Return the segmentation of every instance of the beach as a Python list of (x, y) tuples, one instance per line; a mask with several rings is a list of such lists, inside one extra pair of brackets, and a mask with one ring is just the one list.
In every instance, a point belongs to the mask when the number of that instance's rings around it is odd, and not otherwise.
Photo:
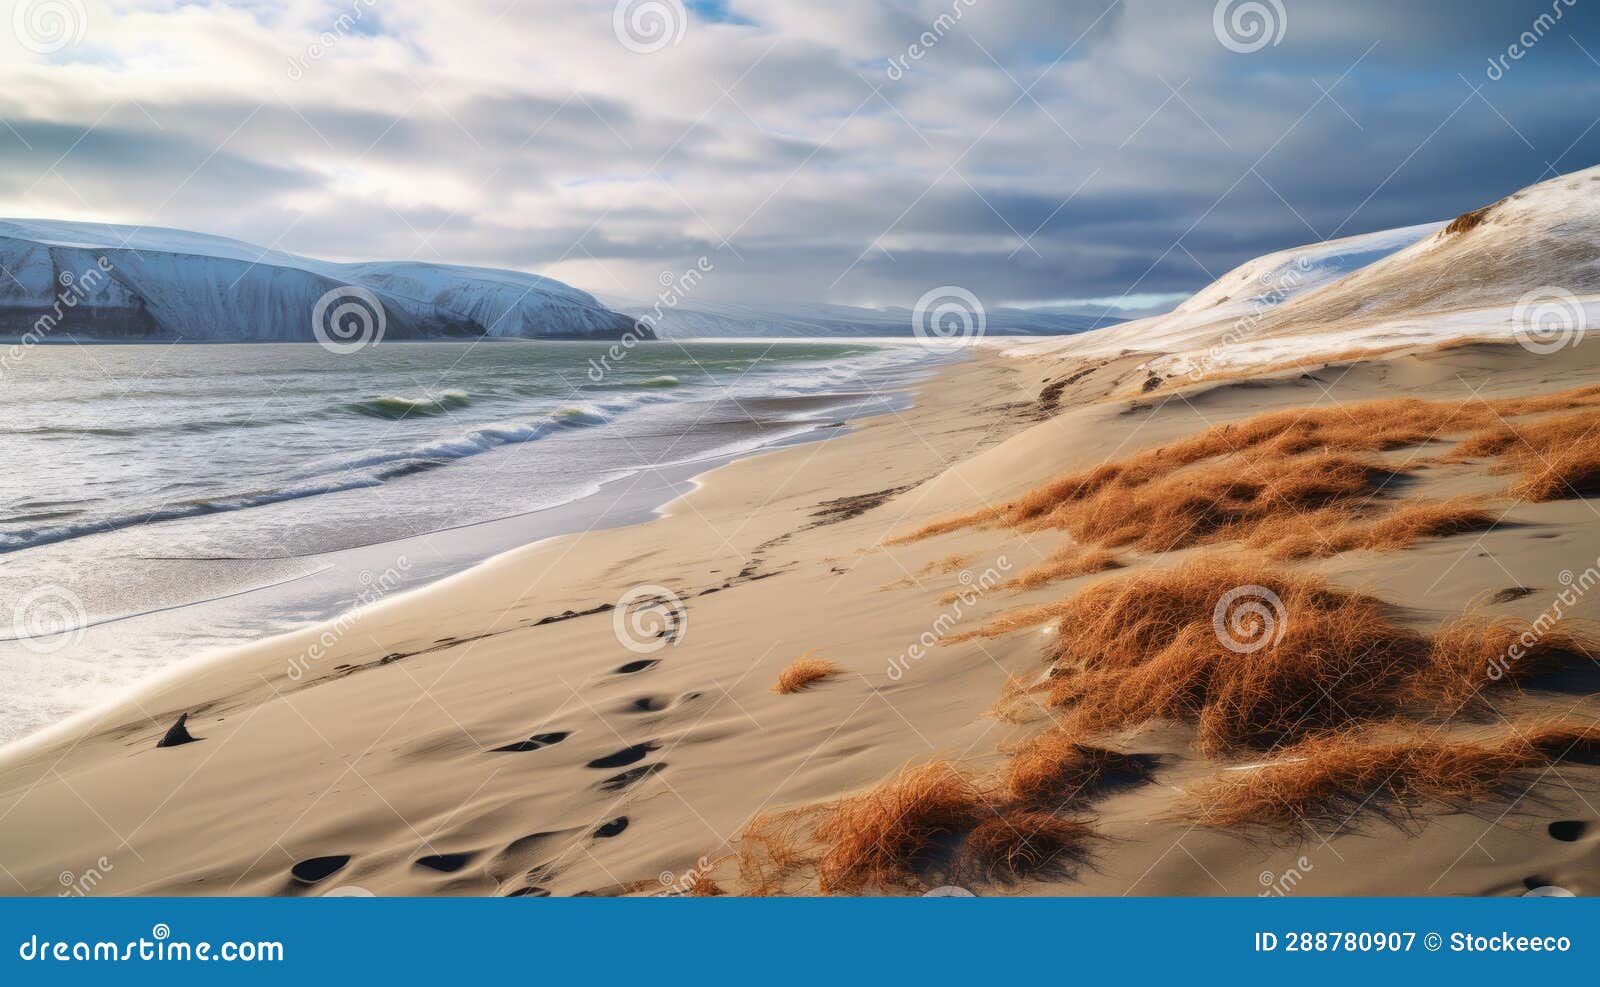
[[(1289, 571), (1390, 605), (1394, 636), (1429, 634), (1466, 611), (1533, 622), (1600, 560), (1600, 528), (1586, 499), (1507, 499), (1505, 475), (1443, 454), (1459, 430), (1379, 451), (1408, 499), (1481, 498), (1496, 522), (1412, 541), (1274, 561), (1227, 536), (1161, 548), (1113, 541), (1114, 561), (1019, 582), (1025, 572), (1062, 559), (1063, 529), (971, 522), (919, 534), (929, 523), (1002, 506), (1055, 477), (1173, 446), (1206, 429), (1285, 409), (1344, 408), (1401, 394), (1429, 401), (1497, 400), (1568, 391), (1592, 379), (1598, 352), (1574, 346), (1553, 360), (1506, 342), (1430, 344), (1150, 389), (1146, 354), (1075, 356), (1070, 346), (983, 345), (914, 387), (908, 407), (857, 419), (840, 435), (742, 458), (705, 473), (650, 521), (545, 538), (411, 591), (379, 593), (342, 617), (192, 661), (0, 754), (0, 836), (11, 894), (62, 894), (93, 870), (95, 894), (598, 895), (849, 891), (819, 875), (838, 848), (809, 830), (907, 766), (949, 765), (983, 789), (985, 809), (1011, 817), (990, 786), (1060, 713), (1041, 698), (1032, 712), (1014, 707), (1049, 682), (1058, 610), (985, 631), (988, 621), (1213, 557), (1255, 568), (1266, 583)], [(1261, 757), (1208, 745), (1205, 726), (1180, 715), (1103, 728), (1092, 739), (1137, 768), (1072, 807), (1090, 835), (1052, 867), (1006, 880), (926, 858), (911, 873), (861, 890), (917, 894), (940, 882), (987, 894), (1210, 895), (1515, 894), (1550, 885), (1593, 894), (1596, 767), (1576, 759), (1537, 773), (1521, 793), (1446, 808), (1405, 798), (1270, 827), (1212, 824), (1193, 805), (1218, 783), (1260, 769)], [(1400, 724), (1463, 743), (1489, 743), (1534, 720), (1596, 720), (1585, 668), (1578, 664), (1495, 693), (1484, 715)], [(760, 824), (776, 818), (824, 856), (776, 860)], [(796, 691), (775, 691), (781, 674), (801, 657), (832, 664)], [(1562, 620), (1600, 617), (1600, 603), (1579, 593)], [(181, 713), (195, 742), (157, 747)]]

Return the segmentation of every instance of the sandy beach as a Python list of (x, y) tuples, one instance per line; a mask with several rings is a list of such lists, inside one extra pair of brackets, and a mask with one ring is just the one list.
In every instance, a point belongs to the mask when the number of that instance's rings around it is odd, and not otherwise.
[[(1152, 389), (1147, 354), (1077, 356), (1068, 348), (982, 347), (917, 388), (912, 408), (858, 421), (845, 435), (739, 460), (712, 472), (648, 523), (549, 539), (327, 624), (182, 667), (117, 702), (5, 752), (0, 769), (0, 836), (11, 894), (60, 894), (93, 871), (95, 894), (433, 894), (916, 893), (947, 884), (986, 894), (1203, 895), (1517, 894), (1546, 885), (1595, 894), (1598, 869), (1592, 742), (1578, 735), (1548, 765), (1511, 764), (1475, 798), (1373, 782), (1375, 796), (1324, 815), (1288, 798), (1287, 821), (1216, 822), (1207, 813), (1261, 794), (1217, 787), (1321, 757), (1282, 750), (1345, 727), (1486, 749), (1551, 722), (1595, 724), (1591, 660), (1475, 680), (1483, 708), (1446, 708), (1452, 688), (1377, 713), (1332, 713), (1359, 698), (1342, 675), (1319, 686), (1327, 695), (1272, 739), (1234, 736), (1203, 714), (1109, 718), (1093, 729), (1049, 692), (1070, 652), (1071, 600), (1192, 565), (1227, 564), (1284, 593), (1290, 630), (1300, 615), (1295, 579), (1325, 580), (1338, 608), (1358, 605), (1396, 641), (1423, 640), (1463, 614), (1533, 622), (1600, 562), (1600, 529), (1590, 500), (1510, 496), (1507, 472), (1490, 459), (1447, 455), (1474, 427), (1447, 425), (1371, 451), (1391, 471), (1344, 522), (1409, 501), (1470, 502), (1491, 517), (1391, 544), (1375, 539), (1286, 554), (1247, 524), (1164, 545), (1105, 535), (1105, 556), (1075, 565), (1084, 519), (1064, 514), (1059, 525), (1006, 523), (994, 513), (1063, 473), (1091, 470), (1270, 412), (1338, 412), (1389, 397), (1478, 404), (1570, 391), (1592, 381), (1600, 351), (1574, 346), (1553, 359), (1506, 342), (1411, 347)], [(1112, 760), (1056, 797), (1076, 831), (1038, 830), (1051, 859), (1023, 868), (1015, 855), (968, 860), (952, 841), (994, 818), (1028, 821), (1015, 765), (1065, 729)], [(887, 779), (931, 765), (971, 786), (973, 803), (906, 846), (845, 860), (837, 833), (861, 800), (904, 798)], [(1563, 629), (1600, 616), (1600, 601), (1578, 594), (1560, 613)], [(818, 659), (816, 678), (784, 693), (779, 676), (800, 658)], [(157, 747), (181, 713), (194, 743)], [(889, 822), (915, 824), (928, 806), (913, 799)]]

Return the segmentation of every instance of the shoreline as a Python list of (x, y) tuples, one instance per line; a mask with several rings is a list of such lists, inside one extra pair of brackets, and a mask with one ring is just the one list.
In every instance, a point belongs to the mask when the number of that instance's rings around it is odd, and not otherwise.
[[(790, 447), (848, 435), (858, 417), (904, 412), (912, 405), (916, 389), (952, 360), (941, 353), (930, 366), (919, 366), (888, 382), (865, 381), (867, 389), (819, 394), (809, 400), (817, 406), (793, 423), (796, 431), (757, 440), (732, 451), (635, 468), (598, 482), (590, 492), (548, 506), (321, 553), (216, 560), (219, 565), (294, 567), (300, 571), (234, 587), (215, 595), (100, 616), (51, 637), (84, 639), (89, 633), (127, 649), (130, 630), (145, 648), (185, 649), (184, 628), (205, 628), (208, 641), (188, 656), (126, 684), (53, 722), (43, 723), (0, 743), (0, 759), (15, 745), (38, 746), (106, 708), (116, 706), (148, 682), (158, 682), (193, 665), (225, 659), (232, 650), (317, 629), (340, 619), (350, 608), (367, 604), (371, 582), (397, 582), (382, 595), (417, 592), (500, 556), (566, 535), (646, 523), (700, 484), (701, 478), (729, 464)], [(178, 629), (138, 630), (154, 620), (179, 623)], [(22, 646), (19, 638), (0, 642)], [(955, 353), (953, 363), (968, 357)]]
[[(67, 847), (104, 840), (70, 826), (33, 831), (24, 820), (68, 791), (51, 780), (58, 774), (95, 788), (86, 775), (110, 771), (124, 809), (110, 809), (126, 855), (103, 889), (111, 893), (155, 893), (185, 885), (170, 856), (149, 842), (194, 848), (184, 805), (245, 797), (254, 805), (278, 783), (244, 781), (233, 758), (245, 757), (244, 777), (265, 771), (298, 788), (299, 766), (325, 764), (326, 744), (353, 726), (367, 737), (351, 751), (370, 750), (389, 732), (370, 719), (443, 715), (456, 704), (438, 671), (475, 664), (533, 634), (554, 668), (509, 666), (490, 686), (491, 706), (508, 701), (529, 725), (587, 708), (567, 691), (612, 679), (603, 669), (632, 657), (614, 636), (609, 612), (585, 616), (639, 584), (659, 583), (679, 594), (693, 616), (688, 641), (710, 636), (708, 619), (694, 613), (747, 591), (779, 586), (762, 547), (833, 496), (815, 487), (817, 467), (855, 477), (845, 494), (862, 485), (861, 460), (907, 444), (910, 420), (892, 412), (854, 421), (848, 434), (744, 457), (698, 474), (692, 487), (643, 524), (559, 536), (513, 549), (417, 591), (380, 600), (359, 614), (300, 683), (285, 674), (289, 663), (317, 640), (319, 629), (306, 628), (243, 646), (145, 683), (134, 693), (77, 718), (72, 725), (0, 750), (0, 841), (41, 864), (55, 855), (36, 841)], [(994, 356), (975, 352), (973, 358), (943, 367), (910, 389), (921, 415), (965, 420), (972, 396), (1001, 405), (1015, 393), (1016, 371)], [(260, 844), (246, 852), (234, 842), (253, 828), (244, 826), (206, 852), (239, 853), (229, 877), (209, 893), (272, 893), (256, 871), (267, 866)], [(937, 472), (983, 437), (975, 436), (957, 446), (935, 439), (911, 465), (923, 477)], [(445, 747), (485, 750), (516, 725), (460, 727)], [(188, 712), (191, 732), (205, 741), (167, 751), (151, 749), (179, 712)], [(446, 796), (464, 776), (454, 770), (413, 792), (424, 801)], [(541, 714), (523, 707), (535, 687), (568, 695)], [(383, 680), (405, 684), (411, 695), (391, 706), (387, 688), (369, 689)], [(21, 873), (13, 893), (37, 893), (43, 887)], [(588, 729), (584, 743), (606, 746), (605, 731)], [(684, 714), (710, 697), (703, 691), (680, 704)], [(152, 769), (163, 778), (130, 784), (130, 778)], [(324, 700), (344, 710), (324, 724)], [(304, 803), (277, 822), (288, 825), (308, 808)], [(573, 651), (561, 643), (576, 634), (587, 642)]]

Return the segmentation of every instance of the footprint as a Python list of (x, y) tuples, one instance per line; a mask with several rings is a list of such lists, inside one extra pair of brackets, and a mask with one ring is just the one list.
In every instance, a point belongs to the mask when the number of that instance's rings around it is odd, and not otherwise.
[(1520, 585), (1501, 589), (1490, 597), (1489, 604), (1503, 604), (1517, 601), (1533, 594), (1536, 589)]
[(470, 852), (424, 856), (415, 861), (414, 865), (444, 873), (453, 873), (460, 870), (468, 864), (477, 854)]
[(537, 886), (526, 886), (513, 890), (505, 896), (510, 897), (532, 896), (536, 897), (549, 897), (550, 893), (547, 889)]
[(351, 859), (349, 855), (332, 855), (321, 857), (311, 858), (295, 863), (291, 869), (291, 876), (297, 881), (304, 884), (314, 884), (341, 870)]
[(621, 834), (629, 825), (630, 821), (627, 816), (621, 816), (599, 826), (594, 832), (595, 838), (610, 838)]
[(624, 664), (615, 669), (615, 674), (631, 674), (646, 670), (660, 664), (661, 659), (638, 659)]
[(1578, 842), (1596, 834), (1596, 826), (1593, 822), (1578, 820), (1563, 820), (1550, 823), (1548, 827), (1548, 832), (1551, 837), (1562, 842)]
[(634, 699), (622, 708), (622, 712), (630, 713), (659, 712), (668, 709), (672, 704), (671, 698), (663, 696), (645, 696)]
[(533, 735), (525, 741), (519, 741), (492, 749), (490, 752), (525, 752), (537, 750), (557, 744), (570, 736), (570, 731), (560, 731)]
[(662, 770), (666, 767), (666, 763), (656, 763), (632, 768), (602, 781), (598, 787), (603, 791), (619, 791)]
[(582, 830), (578, 827), (561, 830), (536, 833), (514, 840), (492, 858), (485, 866), (485, 873), (499, 884), (503, 885), (520, 878), (537, 882), (548, 881), (555, 876), (554, 860), (565, 845)]
[(586, 766), (590, 768), (599, 769), (622, 767), (638, 762), (659, 748), (659, 743), (655, 741), (649, 741), (628, 747), (616, 752), (590, 761)]

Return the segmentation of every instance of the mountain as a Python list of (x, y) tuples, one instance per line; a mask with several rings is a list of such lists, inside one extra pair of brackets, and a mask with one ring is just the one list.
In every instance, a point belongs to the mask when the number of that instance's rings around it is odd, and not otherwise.
[[(521, 272), (417, 262), (330, 263), (222, 237), (184, 231), (43, 220), (0, 220), (0, 265), (9, 276), (0, 279), (0, 334), (37, 333), (43, 317), (45, 332), (118, 338), (151, 337), (196, 340), (308, 341), (317, 338), (314, 321), (352, 313), (368, 327), (382, 324), (384, 339), (492, 336), (544, 339), (618, 338), (636, 328), (633, 319), (603, 307), (593, 296), (557, 281)], [(382, 311), (380, 324), (370, 312), (374, 300)]]
[[(701, 302), (673, 307), (603, 295), (606, 304), (648, 324), (663, 338), (716, 337), (894, 337), (914, 335), (913, 309), (897, 307), (878, 309), (816, 303), (772, 303), (758, 306)], [(994, 335), (1057, 335), (1075, 333), (1120, 322), (1112, 317), (1003, 308), (985, 309), (985, 332)]]
[(1029, 352), (1058, 351), (1067, 356), (1102, 357), (1130, 351), (1152, 354), (1151, 371), (1169, 376), (1217, 366), (1259, 364), (1354, 349), (1409, 345), (1469, 338), (1506, 339), (1551, 346), (1576, 341), (1588, 327), (1600, 326), (1600, 165), (1533, 185), (1452, 220), (1329, 241), (1259, 257), (1231, 271), (1167, 314), (1125, 323), (1064, 341), (1023, 345)]

